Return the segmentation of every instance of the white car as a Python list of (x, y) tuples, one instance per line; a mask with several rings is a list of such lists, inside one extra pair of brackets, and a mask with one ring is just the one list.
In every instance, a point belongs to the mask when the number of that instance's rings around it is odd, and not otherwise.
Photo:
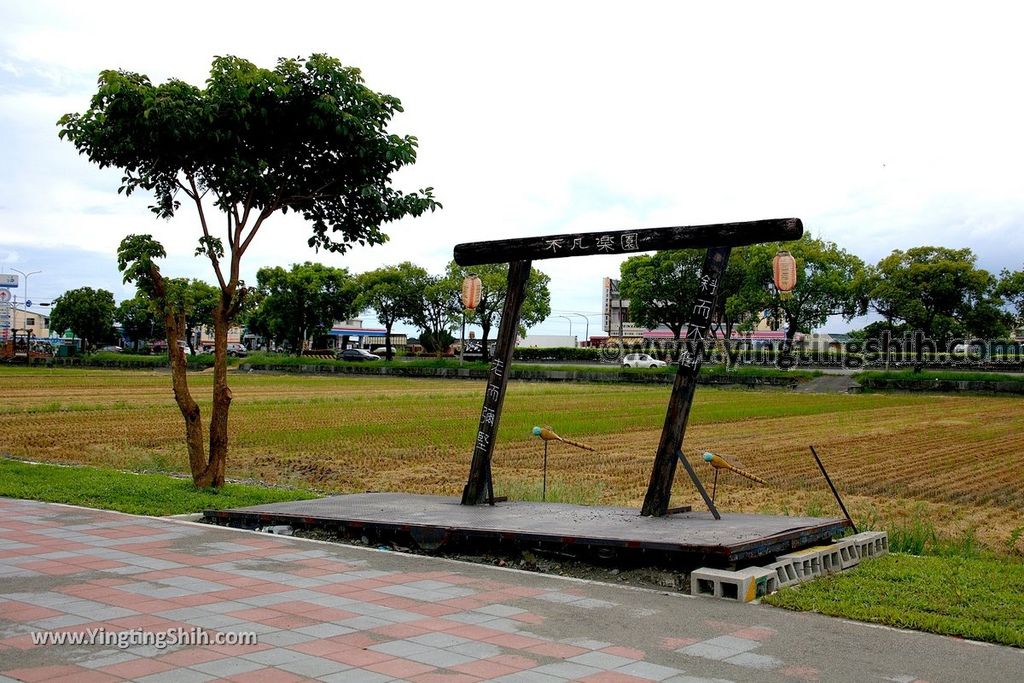
[(622, 367), (627, 368), (651, 368), (666, 367), (666, 362), (657, 359), (647, 354), (628, 354), (623, 358)]

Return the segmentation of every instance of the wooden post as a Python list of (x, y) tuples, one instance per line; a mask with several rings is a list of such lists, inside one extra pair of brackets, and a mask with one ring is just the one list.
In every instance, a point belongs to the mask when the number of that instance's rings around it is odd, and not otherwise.
[(517, 335), (521, 307), (525, 298), (526, 285), (531, 271), (531, 261), (512, 261), (509, 265), (507, 293), (502, 314), (495, 352), (491, 365), (476, 438), (469, 475), (464, 489), (461, 504), (474, 505), (493, 501), (493, 486), (491, 474), (491, 460), (510, 368)]
[(705, 347), (705, 339), (711, 336), (710, 327), (711, 317), (717, 309), (722, 278), (728, 263), (731, 246), (708, 248), (699, 283), (698, 298), (694, 306), (679, 360), (679, 367), (674, 382), (661, 437), (654, 463), (648, 489), (641, 512), (642, 516), (664, 516), (668, 510), (677, 461), (677, 453), (681, 448)]

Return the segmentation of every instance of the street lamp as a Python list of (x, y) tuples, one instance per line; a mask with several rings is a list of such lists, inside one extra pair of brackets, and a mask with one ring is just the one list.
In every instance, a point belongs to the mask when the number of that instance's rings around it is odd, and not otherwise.
[(576, 312), (570, 312), (570, 315), (573, 315), (583, 317), (585, 321), (585, 339), (589, 347), (589, 318), (587, 315)]
[[(25, 316), (27, 319), (28, 308), (31, 304), (28, 294), (27, 286), (29, 277), (34, 274), (38, 274), (43, 271), (33, 271), (26, 273), (17, 269), (11, 268), (12, 271), (21, 274), (24, 279), (25, 309)], [(17, 323), (16, 318), (17, 312), (17, 308), (15, 305), (15, 327)]]
[(559, 317), (565, 319), (569, 322), (569, 336), (572, 336), (572, 319), (564, 315), (557, 315), (557, 314), (552, 317)]

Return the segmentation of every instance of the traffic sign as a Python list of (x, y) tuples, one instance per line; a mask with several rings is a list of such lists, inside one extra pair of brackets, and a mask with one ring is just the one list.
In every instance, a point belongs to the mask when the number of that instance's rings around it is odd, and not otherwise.
[(0, 287), (18, 287), (18, 275), (14, 274), (0, 273)]
[(0, 303), (5, 303), (10, 301), (12, 294), (6, 289), (0, 289)]

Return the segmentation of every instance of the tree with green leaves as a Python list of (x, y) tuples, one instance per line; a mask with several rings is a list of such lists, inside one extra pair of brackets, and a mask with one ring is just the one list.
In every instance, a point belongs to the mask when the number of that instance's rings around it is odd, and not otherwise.
[(1019, 325), (1024, 324), (1024, 269), (1017, 271), (1011, 271), (1007, 269), (1002, 271), (997, 290), (997, 294), (1013, 307), (1014, 313), (1014, 324)]
[(619, 297), (629, 300), (629, 316), (634, 323), (650, 329), (665, 325), (672, 331), (674, 340), (678, 342), (690, 319), (697, 296), (701, 271), (704, 260), (704, 251), (687, 249), (659, 251), (652, 254), (643, 254), (630, 257), (620, 265)]
[(87, 349), (109, 341), (116, 335), (113, 326), (116, 307), (113, 294), (107, 290), (82, 287), (65, 292), (53, 300), (50, 318), (50, 329), (61, 332), (70, 328), (81, 341), (83, 349)]
[[(280, 59), (274, 69), (261, 68), (239, 57), (216, 57), (203, 88), (175, 79), (155, 86), (146, 75), (125, 71), (104, 70), (88, 110), (60, 118), (60, 134), (97, 166), (122, 169), (120, 192), (130, 195), (139, 189), (153, 194), (152, 212), (167, 220), (178, 214), (182, 201), (194, 208), (199, 224), (196, 254), (209, 260), (220, 292), (213, 318), (215, 357), (208, 457), (202, 465), (190, 457), (194, 482), (201, 487), (222, 486), (228, 445), (228, 413), (232, 396), (227, 383), (227, 331), (243, 308), (246, 288), (240, 277), (242, 258), (267, 220), (278, 213), (295, 212), (310, 224), (309, 246), (343, 254), (351, 244), (372, 245), (386, 241), (383, 224), (439, 208), (430, 188), (407, 194), (392, 187), (392, 175), (416, 161), (416, 138), (390, 132), (392, 117), (403, 110), (399, 99), (366, 88), (359, 71), (327, 55), (315, 54), (307, 59)], [(164, 250), (150, 238), (122, 243), (118, 258), (126, 277), (152, 277), (153, 259)], [(202, 447), (202, 431), (187, 430), (190, 454)], [(172, 362), (173, 373), (185, 373), (185, 366)], [(176, 347), (176, 337), (168, 339), (171, 348)], [(219, 237), (215, 225), (225, 226)], [(192, 408), (186, 400), (181, 411)]]
[[(997, 294), (997, 281), (990, 273), (976, 267), (976, 256), (970, 248), (954, 249), (944, 247), (924, 246), (905, 250), (895, 250), (874, 267), (869, 296), (874, 308), (893, 320), (900, 320), (927, 339), (946, 344), (953, 338), (974, 334), (981, 336), (1000, 335), (1000, 329), (1005, 333), (1006, 320), (998, 313), (1002, 303)], [(917, 344), (919, 363), (923, 352), (922, 344)]]
[[(835, 243), (815, 238), (806, 232), (799, 240), (782, 244), (768, 243), (747, 247), (748, 269), (748, 281), (739, 294), (742, 301), (738, 306), (749, 311), (773, 311), (775, 316), (786, 324), (786, 347), (790, 348), (797, 332), (809, 332), (814, 328), (825, 324), (829, 317), (839, 314), (848, 320), (865, 313), (867, 305), (865, 265), (861, 259), (838, 247)], [(783, 297), (773, 285), (773, 259), (780, 249), (788, 250), (796, 260), (797, 284), (790, 297)]]
[(387, 361), (393, 360), (393, 350), (391, 340), (393, 326), (400, 321), (411, 321), (422, 305), (422, 296), (421, 285), (428, 276), (426, 270), (407, 261), (394, 266), (387, 266), (358, 275), (358, 286), (357, 309), (362, 310), (372, 310), (386, 331), (385, 347)]
[(133, 298), (123, 300), (116, 309), (114, 319), (121, 324), (124, 335), (132, 341), (134, 351), (138, 353), (140, 341), (149, 340), (157, 336), (157, 318), (150, 297), (144, 292), (139, 291)]
[(293, 264), (289, 270), (279, 267), (262, 268), (256, 273), (260, 302), (247, 318), (250, 329), (278, 343), (287, 340), (297, 354), (301, 354), (307, 340), (326, 335), (335, 321), (347, 319), (357, 312), (355, 304), (357, 292), (356, 280), (346, 270), (308, 261), (302, 264)]
[[(474, 274), (481, 279), (481, 300), (476, 309), (467, 315), (467, 320), (480, 325), (482, 332), (482, 346), (483, 360), (489, 360), (488, 340), (492, 329), (501, 324), (501, 317), (508, 291), (508, 277), (509, 265), (505, 263), (476, 265), (471, 267), (461, 267), (453, 261), (448, 264), (447, 274), (453, 281), (461, 284), (466, 277)], [(549, 288), (550, 276), (533, 267), (526, 284), (524, 299), (521, 308), (518, 334), (525, 335), (526, 328), (541, 322), (550, 315), (550, 293)]]
[(446, 274), (441, 276), (427, 275), (419, 285), (420, 296), (411, 316), (411, 322), (421, 329), (420, 342), (426, 351), (440, 355), (453, 343), (454, 339), (451, 333), (460, 320), (462, 312), (461, 295), (461, 283)]

